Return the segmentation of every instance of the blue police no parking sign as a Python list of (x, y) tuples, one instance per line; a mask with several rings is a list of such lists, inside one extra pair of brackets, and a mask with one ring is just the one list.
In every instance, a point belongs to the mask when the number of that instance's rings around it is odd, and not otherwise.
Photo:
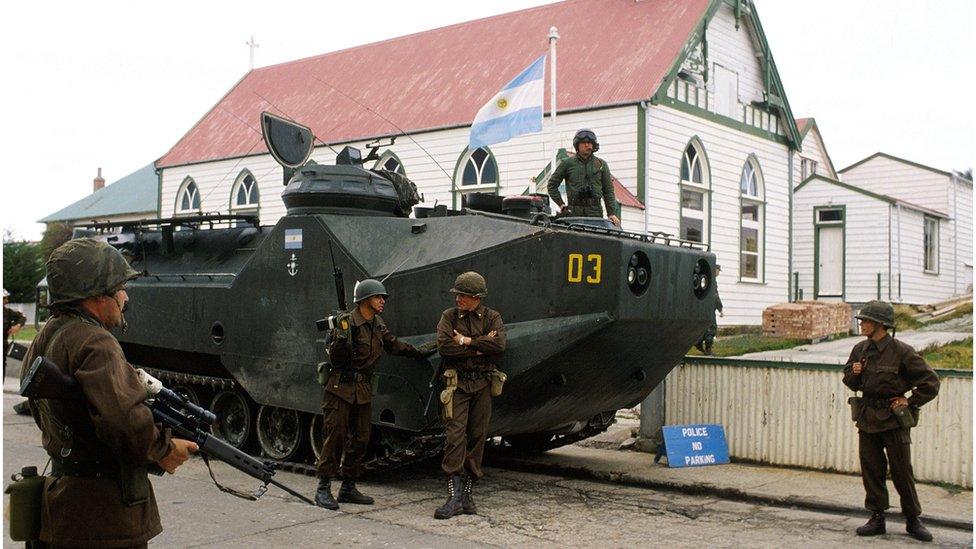
[(698, 424), (694, 425), (685, 425), (663, 426), (663, 432), (669, 467), (691, 467), (722, 464), (729, 464), (729, 457), (728, 446), (723, 427), (717, 424)]

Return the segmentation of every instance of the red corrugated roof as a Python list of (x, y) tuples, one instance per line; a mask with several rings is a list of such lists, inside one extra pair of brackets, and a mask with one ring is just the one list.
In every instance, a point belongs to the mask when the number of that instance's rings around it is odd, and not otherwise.
[[(470, 124), (479, 108), (515, 75), (548, 49), (547, 30), (555, 24), (559, 31), (557, 107), (562, 111), (647, 100), (656, 90), (709, 5), (709, 0), (573, 0), (491, 17), (250, 71), (175, 145), (157, 163), (158, 168), (265, 152), (259, 133), (259, 114), (266, 109), (309, 125), (319, 139), (333, 143), (399, 133), (396, 128), (354, 101), (367, 105), (408, 132)], [(549, 97), (547, 73), (546, 103)]]
[(813, 121), (813, 118), (800, 118), (795, 120), (799, 133), (802, 134), (804, 133), (807, 125), (808, 124)]
[(615, 177), (612, 180), (614, 185), (615, 197), (618, 202), (623, 206), (635, 207), (644, 210), (645, 208), (642, 202), (633, 194)]

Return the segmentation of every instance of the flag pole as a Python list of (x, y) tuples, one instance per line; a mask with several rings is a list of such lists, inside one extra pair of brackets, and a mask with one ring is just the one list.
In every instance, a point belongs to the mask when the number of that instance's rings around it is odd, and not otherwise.
[(560, 37), (556, 26), (550, 26), (548, 37), (550, 48), (550, 78), (551, 82), (550, 89), (551, 95), (550, 99), (551, 113), (551, 138), (553, 145), (551, 157), (551, 167), (550, 174), (554, 172), (556, 168), (559, 144), (556, 122), (557, 110), (556, 97), (556, 43)]

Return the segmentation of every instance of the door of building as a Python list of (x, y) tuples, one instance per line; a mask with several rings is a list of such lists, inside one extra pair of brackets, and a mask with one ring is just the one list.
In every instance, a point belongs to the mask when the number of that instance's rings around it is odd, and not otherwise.
[(844, 279), (843, 275), (844, 261), (844, 229), (840, 226), (818, 227), (819, 246), (818, 255), (819, 285), (817, 297), (842, 297), (844, 289), (843, 285)]

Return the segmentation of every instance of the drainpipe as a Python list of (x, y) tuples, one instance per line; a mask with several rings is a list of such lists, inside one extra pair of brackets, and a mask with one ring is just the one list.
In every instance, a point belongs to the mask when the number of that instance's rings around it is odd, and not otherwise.
[(788, 227), (788, 271), (787, 275), (788, 283), (788, 293), (787, 297), (789, 302), (795, 301), (794, 296), (795, 290), (793, 282), (793, 214), (794, 192), (794, 159), (795, 151), (788, 149)]
[(888, 234), (888, 267), (887, 271), (888, 293), (888, 302), (892, 301), (892, 246), (893, 245), (892, 238), (892, 209), (889, 205)]
[(951, 175), (951, 183), (953, 187), (953, 208), (952, 212), (953, 234), (953, 296), (959, 295), (958, 288), (958, 268), (959, 264), (958, 259), (958, 216), (957, 177), (954, 171)]
[(897, 230), (896, 239), (898, 259), (897, 262), (897, 269), (898, 289), (897, 293), (898, 301), (902, 301), (901, 283), (902, 269), (902, 261), (901, 238), (902, 234), (901, 227), (901, 205), (896, 203), (897, 215)]
[[(647, 102), (641, 101), (638, 108), (644, 112), (644, 143), (637, 146), (643, 147), (644, 152), (644, 156), (643, 160), (644, 164), (644, 175), (643, 196), (640, 197), (644, 205), (644, 220), (643, 235), (649, 234), (649, 218), (650, 214), (649, 191), (649, 174), (647, 168), (648, 162), (647, 145), (648, 135), (646, 131), (647, 121)], [(638, 136), (642, 132), (638, 129)]]

